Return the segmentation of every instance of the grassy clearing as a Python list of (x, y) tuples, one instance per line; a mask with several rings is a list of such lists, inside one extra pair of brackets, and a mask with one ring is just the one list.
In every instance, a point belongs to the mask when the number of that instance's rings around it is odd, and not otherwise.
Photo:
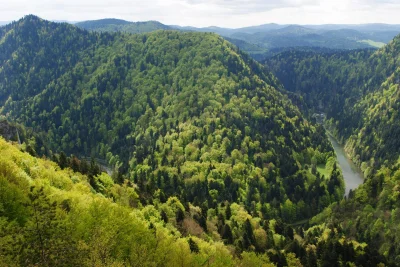
[(320, 174), (325, 176), (325, 178), (328, 178), (330, 174), (328, 168), (327, 170), (326, 165), (323, 165), (321, 164), (317, 166), (317, 170)]
[(373, 41), (374, 40), (363, 40), (359, 41), (359, 42), (368, 44), (374, 47), (380, 48), (384, 46), (385, 44), (385, 43)]

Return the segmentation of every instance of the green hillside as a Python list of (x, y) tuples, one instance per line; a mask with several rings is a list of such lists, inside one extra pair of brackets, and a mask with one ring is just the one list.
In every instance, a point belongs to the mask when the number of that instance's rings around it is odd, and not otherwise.
[[(397, 215), (397, 174), (396, 142), (398, 44), (397, 40), (375, 53), (370, 50), (323, 53), (317, 50), (287, 51), (274, 57), (263, 67), (226, 40), (213, 33), (158, 31), (142, 34), (130, 34), (123, 30), (115, 32), (89, 31), (67, 24), (52, 23), (33, 16), (26, 17), (0, 29), (0, 113), (12, 145), (0, 138), (0, 266), (162, 266), (378, 266), (394, 265), (398, 254)], [(368, 180), (345, 201), (343, 178), (324, 128), (308, 119), (314, 111), (325, 111), (328, 115), (327, 124), (335, 135), (347, 143), (347, 149), (356, 159), (360, 149), (369, 152), (358, 162)], [(21, 146), (15, 143), (15, 135), (10, 125), (24, 132)], [(286, 29), (301, 35), (309, 33), (295, 27)], [(121, 21), (110, 21), (121, 26), (131, 25)], [(371, 127), (382, 131), (371, 136)], [(381, 113), (388, 113), (388, 121), (380, 117)], [(109, 171), (111, 176), (102, 173), (101, 169)], [(300, 106), (307, 117), (293, 103)]]
[[(393, 81), (397, 75), (396, 69), (400, 66), (399, 59), (399, 37), (396, 37), (393, 41), (378, 51), (368, 50), (362, 50), (334, 53), (320, 53), (291, 51), (282, 53), (266, 61), (268, 68), (273, 71), (288, 90), (302, 95), (306, 103), (311, 107), (310, 112), (327, 112), (328, 118), (332, 118), (332, 125), (335, 129), (337, 136), (345, 143), (351, 135), (359, 135), (362, 127), (372, 119), (369, 115), (370, 111), (376, 109), (377, 102), (384, 102), (388, 99), (381, 92), (390, 85), (395, 89)], [(397, 157), (384, 149), (385, 152), (378, 152), (379, 156), (373, 156), (378, 167), (386, 160), (396, 161)], [(375, 149), (369, 149), (365, 143), (362, 147), (366, 148), (371, 155), (365, 157), (361, 154), (362, 159), (360, 163), (371, 158), (372, 153), (376, 153)], [(382, 138), (381, 142), (391, 142), (390, 138)], [(396, 93), (390, 96), (396, 98)], [(375, 100), (366, 100), (373, 97)], [(376, 134), (381, 135), (380, 130)], [(372, 143), (368, 145), (379, 145)]]
[(399, 207), (396, 191), (398, 187), (398, 160), (400, 156), (398, 103), (399, 96), (400, 38), (398, 35), (393, 41), (374, 53), (364, 50), (342, 53), (325, 54), (311, 53), (306, 54), (293, 52), (279, 55), (265, 62), (283, 83), (287, 89), (297, 93), (311, 108), (308, 113), (319, 112), (326, 112), (328, 118), (326, 124), (343, 143), (347, 152), (360, 168), (366, 178), (366, 182), (350, 196), (350, 200), (331, 207), (334, 212), (321, 217), (314, 222), (321, 222), (330, 218), (343, 226), (346, 234), (359, 240), (363, 240), (387, 257), (393, 265), (397, 261), (400, 251), (398, 229), (397, 211)]
[(159, 22), (155, 21), (135, 22), (131, 22), (122, 20), (114, 19), (100, 19), (102, 20), (85, 21), (74, 24), (80, 28), (92, 31), (105, 32), (115, 32), (134, 33), (132, 34), (150, 32), (158, 30), (171, 30), (172, 28)]
[(134, 266), (138, 263), (142, 266), (176, 266), (181, 264), (185, 266), (201, 266), (205, 261), (214, 266), (231, 266), (245, 264), (269, 263), (269, 259), (250, 252), (242, 254), (241, 260), (235, 259), (222, 242), (208, 242), (196, 237), (182, 237), (175, 227), (175, 212), (184, 208), (176, 198), (171, 198), (158, 207), (164, 211), (166, 219), (160, 216), (159, 211), (152, 205), (141, 207), (138, 200), (138, 195), (128, 182), (120, 185), (114, 183), (108, 175), (104, 173), (98, 175), (94, 178), (99, 187), (96, 193), (89, 183), (90, 177), (74, 172), (70, 169), (61, 170), (57, 164), (46, 160), (35, 158), (26, 153), (21, 152), (18, 147), (7, 143), (0, 137), (0, 266)]
[[(243, 202), (250, 207), (252, 201), (263, 205), (275, 198), (279, 203), (289, 199), (294, 203), (305, 202), (303, 211), (284, 216), (286, 221), (301, 219), (317, 212), (332, 201), (341, 197), (342, 183), (340, 179), (334, 182), (334, 187), (329, 190), (324, 186), (318, 194), (309, 190), (316, 181), (316, 176), (304, 172), (313, 158), (323, 165), (332, 154), (332, 149), (327, 140), (321, 136), (322, 128), (316, 128), (303, 119), (298, 110), (283, 96), (270, 85), (276, 84), (275, 78), (263, 72), (259, 65), (233, 48), (228, 42), (213, 34), (165, 32), (143, 35), (101, 34), (88, 34), (88, 39), (84, 44), (96, 39), (95, 45), (88, 48), (82, 45), (78, 63), (70, 62), (70, 68), (54, 66), (50, 70), (27, 64), (27, 71), (19, 70), (20, 76), (10, 75), (21, 62), (41, 62), (49, 53), (35, 53), (33, 60), (25, 50), (6, 51), (19, 57), (6, 59), (1, 74), (8, 78), (3, 82), (1, 99), (7, 100), (2, 109), (2, 113), (25, 125), (48, 133), (48, 145), (52, 150), (105, 159), (127, 177), (135, 182), (143, 192), (143, 202), (151, 202), (156, 191), (161, 188), (167, 196), (176, 195), (196, 205), (202, 205), (206, 202), (209, 209), (222, 201)], [(31, 20), (42, 23), (39, 19), (32, 17), (19, 22), (16, 27), (32, 26)], [(28, 32), (35, 38), (47, 40), (36, 28), (29, 28)], [(4, 39), (4, 44), (20, 37), (15, 30)], [(289, 178), (300, 185), (297, 192), (292, 190)], [(35, 80), (36, 84), (30, 85), (30, 75), (44, 78)], [(213, 187), (214, 194), (199, 189), (204, 187)], [(71, 26), (63, 25), (66, 31), (80, 31)], [(275, 187), (262, 184), (267, 177)], [(281, 207), (277, 206), (270, 211), (280, 214)], [(317, 202), (311, 207), (311, 200), (316, 197)], [(265, 190), (266, 194), (259, 195), (260, 190)], [(317, 182), (329, 183), (323, 179)], [(231, 187), (226, 186), (227, 178)], [(248, 181), (242, 176), (251, 177)]]
[[(174, 31), (161, 31), (144, 34), (105, 33), (87, 32), (71, 25), (50, 23), (32, 15), (2, 29), (0, 72), (0, 99), (2, 103), (1, 113), (8, 119), (22, 124), (44, 137), (43, 145), (31, 144), (36, 150), (29, 153), (49, 156), (63, 168), (69, 167), (88, 176), (86, 188), (117, 201), (119, 197), (109, 193), (107, 188), (113, 184), (126, 187), (137, 194), (135, 200), (125, 200), (144, 213), (145, 220), (149, 221), (148, 208), (166, 223), (171, 222), (183, 237), (194, 237), (188, 243), (191, 251), (196, 252), (205, 241), (220, 242), (219, 248), (211, 247), (211, 251), (232, 251), (223, 262), (213, 264), (218, 266), (236, 264), (238, 259), (272, 263), (282, 266), (314, 265), (317, 260), (328, 262), (328, 258), (317, 253), (317, 249), (325, 250), (339, 240), (324, 238), (328, 231), (341, 231), (332, 225), (322, 225), (310, 232), (289, 225), (317, 214), (330, 204), (341, 199), (344, 191), (343, 179), (334, 159), (334, 153), (322, 127), (310, 123), (281, 91), (280, 83), (260, 65), (218, 35), (207, 33), (182, 33)], [(153, 254), (132, 256), (136, 250), (155, 239), (144, 236), (142, 240), (126, 238), (128, 243), (114, 244), (114, 230), (99, 228), (98, 236), (111, 244), (104, 247), (113, 250), (101, 259), (103, 264), (107, 265), (108, 256), (122, 264), (131, 265), (141, 256), (151, 258)], [(87, 164), (77, 158), (102, 158), (113, 172), (112, 179), (91, 175)], [(361, 249), (351, 248), (345, 258), (345, 262), (384, 261), (380, 258), (370, 258), (374, 251), (367, 251), (364, 244)], [(86, 229), (82, 225), (74, 241), (84, 246), (91, 235), (80, 236)], [(46, 186), (53, 186), (51, 176), (38, 176)], [(8, 252), (0, 255), (14, 259), (16, 255)], [(154, 221), (144, 233), (153, 233)], [(346, 246), (354, 241), (345, 239), (340, 246)], [(324, 165), (325, 177), (316, 169)], [(184, 266), (198, 258), (188, 258)], [(122, 226), (126, 215), (121, 211)], [(94, 210), (92, 216), (102, 216)], [(74, 228), (81, 224), (73, 220)], [(260, 259), (250, 252), (260, 253)], [(198, 259), (201, 265), (207, 260)], [(175, 207), (170, 211), (165, 205)], [(171, 247), (177, 253), (181, 250)]]

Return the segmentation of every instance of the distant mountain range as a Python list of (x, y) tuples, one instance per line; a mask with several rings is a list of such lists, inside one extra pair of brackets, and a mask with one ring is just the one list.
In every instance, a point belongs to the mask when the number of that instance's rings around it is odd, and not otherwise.
[[(396, 35), (400, 33), (400, 25), (380, 24), (362, 24), (358, 25), (346, 24), (304, 25), (283, 25), (273, 23), (255, 26), (232, 29), (213, 26), (200, 28), (188, 26), (166, 25), (156, 21), (132, 22), (119, 19), (109, 18), (108, 19), (92, 20), (75, 23), (69, 22), (85, 30), (104, 32), (114, 32), (141, 33), (150, 32), (158, 30), (174, 30), (185, 31), (208, 32), (216, 33), (224, 37), (229, 41), (259, 60), (275, 54), (273, 51), (289, 50), (295, 47), (298, 48), (316, 49), (325, 48), (337, 50), (344, 50), (368, 48), (379, 48), (393, 39)], [(7, 22), (0, 22), (1, 25)]]
[(400, 25), (378, 24), (344, 25), (282, 25), (274, 23), (234, 29), (217, 27), (213, 26), (209, 27), (199, 28), (189, 26), (165, 25), (156, 21), (136, 22), (132, 22), (116, 19), (102, 19), (77, 23), (74, 25), (88, 30), (97, 31), (118, 31), (132, 33), (141, 33), (159, 30), (171, 30), (205, 32), (211, 32), (216, 33), (224, 37), (229, 41), (248, 53), (256, 59), (261, 60), (272, 55), (277, 54), (273, 51), (278, 51), (289, 50), (293, 48), (322, 49), (346, 50), (368, 48), (379, 48), (394, 38), (400, 31)]
[(158, 30), (170, 30), (174, 28), (163, 24), (157, 21), (135, 22), (129, 22), (124, 20), (114, 19), (100, 19), (102, 20), (97, 20), (80, 22), (75, 24), (77, 26), (88, 30), (106, 32), (104, 31), (120, 32), (137, 33), (141, 33), (150, 32)]

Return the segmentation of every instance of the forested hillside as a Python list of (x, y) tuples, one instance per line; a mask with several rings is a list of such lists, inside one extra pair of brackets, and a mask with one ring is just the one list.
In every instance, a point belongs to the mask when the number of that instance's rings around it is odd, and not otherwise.
[(368, 49), (362, 50), (340, 51), (302, 51), (298, 49), (294, 49), (289, 51), (285, 51), (270, 58), (265, 61), (266, 67), (276, 75), (283, 84), (286, 90), (301, 95), (307, 107), (303, 112), (309, 113), (310, 117), (315, 112), (326, 112), (328, 117), (340, 117), (345, 102), (351, 100), (353, 104), (362, 93), (353, 92), (359, 87), (364, 85), (364, 81), (367, 80), (371, 72), (367, 70), (370, 67), (365, 63), (375, 51)]
[[(0, 137), (0, 266), (148, 266), (202, 266), (206, 264), (210, 266), (308, 266), (325, 265), (340, 257), (340, 261), (365, 266), (375, 265), (386, 260), (369, 249), (368, 245), (340, 236), (343, 230), (335, 224), (322, 224), (305, 231), (301, 228), (295, 229), (273, 219), (259, 228), (260, 219), (252, 219), (250, 215), (237, 204), (227, 205), (218, 215), (218, 221), (229, 217), (228, 221), (237, 224), (243, 223), (243, 230), (250, 240), (254, 240), (256, 246), (241, 252), (229, 245), (229, 240), (236, 231), (225, 224), (224, 231), (227, 239), (220, 240), (216, 236), (206, 238), (200, 227), (191, 219), (187, 218), (187, 214), (197, 214), (202, 211), (191, 205), (188, 210), (175, 196), (163, 202), (157, 201), (152, 205), (141, 206), (137, 192), (130, 181), (126, 180), (121, 184), (116, 184), (111, 177), (104, 173), (99, 173), (98, 167), (94, 164), (87, 166), (85, 175), (43, 159), (36, 158), (19, 150), (23, 146), (10, 144)], [(70, 164), (73, 168), (80, 165), (82, 173), (83, 162), (71, 157)], [(263, 246), (269, 247), (268, 253), (260, 253)], [(186, 227), (190, 232), (182, 232), (182, 227)]]
[[(68, 24), (52, 23), (33, 16), (28, 16), (0, 29), (0, 132), (14, 144), (0, 139), (0, 266), (77, 266), (131, 266), (150, 264), (172, 266), (275, 266), (359, 266), (396, 265), (400, 256), (399, 213), (399, 126), (400, 36), (380, 50), (327, 51), (313, 49), (289, 50), (268, 59), (264, 67), (219, 36), (209, 33), (163, 31), (141, 34), (90, 32)], [(308, 120), (315, 111), (327, 113), (326, 127), (346, 146), (346, 150), (367, 178), (362, 186), (343, 199), (344, 187), (342, 175), (323, 127)], [(104, 162), (102, 168), (95, 163), (95, 159)], [(109, 170), (112, 176), (101, 172), (101, 168)], [(53, 162), (38, 157), (51, 158)]]
[[(398, 35), (394, 40), (381, 49), (375, 52), (371, 50), (360, 50), (345, 52), (323, 53), (290, 51), (282, 53), (266, 61), (266, 64), (271, 71), (276, 74), (287, 90), (300, 94), (311, 109), (310, 113), (318, 111), (326, 112), (328, 117), (333, 119), (332, 125), (338, 137), (345, 143), (351, 135), (359, 134), (361, 129), (371, 122), (371, 111), (380, 108), (380, 112), (374, 112), (381, 116), (386, 113), (379, 107), (397, 101), (388, 101), (387, 92), (391, 86), (392, 90), (391, 98), (397, 99), (396, 93), (397, 69), (400, 65), (400, 39)], [(391, 159), (393, 164), (397, 159), (396, 155), (383, 148), (383, 152), (378, 152), (379, 156), (373, 156), (379, 166), (386, 160)], [(380, 147), (386, 142), (390, 143), (395, 137), (387, 136), (387, 138), (380, 137), (369, 145), (377, 145), (381, 142)], [(372, 156), (376, 149), (368, 149), (367, 142), (358, 147), (367, 149)], [(371, 156), (364, 157), (357, 153), (363, 158), (360, 163), (368, 160)], [(375, 131), (379, 136), (383, 131)], [(397, 147), (392, 148), (397, 151)]]
[(350, 195), (350, 200), (334, 206), (332, 214), (325, 214), (323, 221), (329, 217), (344, 226), (346, 234), (364, 241), (377, 249), (393, 263), (397, 262), (400, 253), (397, 215), (400, 203), (398, 197), (398, 160), (400, 155), (398, 106), (399, 98), (400, 37), (398, 36), (386, 46), (375, 52), (363, 50), (338, 54), (297, 53), (293, 52), (279, 55), (265, 62), (283, 83), (287, 89), (297, 93), (312, 107), (311, 111), (326, 112), (327, 116), (326, 126), (344, 143), (347, 152), (361, 169), (366, 180), (363, 186)]
[[(256, 265), (273, 266), (267, 256), (258, 256), (253, 252), (243, 252), (241, 259), (234, 258), (229, 249), (220, 242), (205, 241), (196, 237), (182, 237), (175, 227), (175, 212), (184, 208), (177, 198), (170, 198), (163, 204), (159, 205), (159, 209), (164, 211), (165, 217), (160, 216), (160, 212), (153, 206), (141, 207), (137, 194), (128, 181), (120, 185), (114, 183), (110, 176), (104, 173), (92, 177), (99, 188), (95, 192), (89, 183), (92, 168), (87, 176), (68, 169), (61, 170), (57, 164), (46, 160), (35, 158), (26, 153), (21, 152), (18, 147), (8, 144), (0, 137), (0, 266), (165, 266), (201, 266), (205, 263), (212, 266), (249, 266)], [(289, 266), (295, 266), (298, 261), (293, 254), (287, 254)]]
[[(32, 144), (19, 147), (33, 155), (49, 156), (60, 166), (28, 156), (2, 141), (3, 153), (0, 163), (4, 165), (4, 186), (18, 191), (25, 208), (15, 207), (24, 214), (12, 216), (8, 194), (2, 197), (0, 220), (7, 231), (0, 238), (9, 250), (1, 252), (0, 256), (12, 262), (16, 259), (20, 262), (55, 264), (57, 254), (75, 261), (71, 255), (80, 255), (92, 265), (110, 264), (133, 265), (137, 262), (164, 261), (166, 265), (176, 266), (177, 256), (182, 266), (208, 263), (217, 266), (235, 265), (252, 266), (270, 262), (282, 266), (327, 264), (334, 258), (338, 261), (362, 265), (386, 262), (372, 247), (343, 236), (342, 226), (326, 222), (308, 230), (293, 225), (317, 214), (333, 203), (341, 200), (344, 192), (343, 178), (336, 164), (333, 150), (322, 127), (309, 122), (284, 94), (279, 81), (259, 64), (225, 40), (214, 34), (165, 31), (143, 34), (105, 33), (87, 32), (71, 25), (47, 22), (34, 16), (28, 16), (0, 30), (0, 88), (1, 112), (8, 120), (20, 123), (44, 138), (42, 145)], [(55, 220), (54, 225), (44, 232), (53, 243), (41, 244), (31, 235), (35, 209), (46, 210), (38, 220)], [(104, 159), (113, 170), (112, 179), (84, 160), (79, 160), (88, 157)], [(21, 240), (33, 240), (23, 254), (16, 254), (22, 243), (8, 243), (14, 230), (21, 233)], [(41, 165), (48, 166), (52, 173), (45, 172)], [(104, 218), (104, 229), (102, 220), (96, 228), (97, 218)], [(108, 224), (115, 217), (117, 227)], [(177, 255), (163, 252), (167, 247)], [(108, 207), (92, 205), (92, 200)], [(90, 245), (100, 239), (99, 247)], [(23, 176), (23, 185), (19, 181), (18, 174)], [(134, 252), (143, 250), (147, 252), (139, 255)], [(339, 250), (332, 254), (333, 245)], [(64, 249), (70, 243), (71, 250)], [(168, 254), (168, 259), (160, 258)]]
[(172, 30), (172, 28), (159, 22), (155, 21), (133, 22), (126, 21), (117, 19), (100, 19), (102, 20), (85, 21), (74, 24), (83, 29), (92, 31), (105, 32), (114, 32), (137, 33), (143, 33), (150, 32), (158, 30)]

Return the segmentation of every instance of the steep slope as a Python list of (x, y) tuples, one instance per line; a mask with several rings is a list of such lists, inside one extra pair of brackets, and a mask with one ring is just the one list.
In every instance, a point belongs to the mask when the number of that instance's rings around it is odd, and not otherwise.
[(358, 134), (352, 134), (347, 143), (347, 149), (350, 154), (355, 156), (356, 162), (361, 165), (364, 172), (368, 176), (375, 164), (381, 165), (385, 161), (392, 163), (396, 162), (400, 154), (399, 132), (400, 128), (399, 106), (400, 100), (399, 88), (400, 74), (400, 65), (393, 74), (381, 85), (379, 89), (369, 93), (360, 100), (354, 108), (361, 113), (362, 124), (357, 128)]
[(335, 224), (341, 224), (345, 234), (349, 237), (366, 242), (386, 257), (392, 265), (396, 265), (400, 252), (400, 248), (397, 244), (400, 239), (397, 213), (399, 209), (398, 192), (399, 184), (398, 173), (400, 152), (399, 135), (400, 119), (398, 111), (400, 99), (399, 91), (400, 69), (400, 35), (381, 49), (373, 53), (366, 51), (358, 51), (341, 54), (305, 54), (295, 53), (279, 55), (267, 62), (273, 71), (282, 81), (286, 88), (303, 95), (305, 99), (314, 110), (328, 113), (327, 125), (343, 143), (348, 153), (361, 169), (366, 179), (365, 183), (351, 195), (349, 200), (341, 202), (313, 220), (314, 223), (321, 223), (330, 220)]
[[(250, 266), (271, 265), (270, 261), (280, 266), (302, 266), (329, 265), (335, 257), (344, 264), (364, 266), (387, 262), (370, 246), (345, 237), (340, 225), (326, 223), (307, 230), (293, 227), (343, 197), (343, 180), (334, 160), (334, 155), (323, 128), (304, 119), (298, 109), (281, 93), (282, 89), (275, 77), (228, 42), (214, 34), (161, 31), (146, 34), (90, 33), (65, 24), (52, 24), (31, 15), (6, 28), (1, 40), (2, 58), (0, 69), (0, 97), (5, 100), (0, 113), (48, 135), (46, 144), (54, 150), (106, 159), (114, 169), (113, 179), (106, 175), (95, 176), (90, 170), (94, 168), (62, 153), (50, 155), (62, 167), (71, 166), (74, 170), (89, 174), (85, 176), (66, 169), (61, 171), (52, 163), (28, 156), (0, 140), (0, 165), (5, 171), (0, 207), (1, 246), (0, 259), (4, 261), (37, 264), (58, 265), (57, 259), (79, 260), (90, 266), (123, 266), (150, 261), (172, 266), (181, 265)], [(50, 221), (47, 225), (39, 224), (52, 244), (39, 248), (46, 253), (35, 253), (37, 242), (23, 242), (37, 238), (32, 234), (32, 210), (12, 204), (27, 202), (32, 208), (46, 206), (39, 222)], [(70, 36), (81, 42), (71, 52), (61, 44)], [(47, 59), (47, 52), (52, 53), (60, 48), (67, 49), (63, 53), (72, 57), (54, 54), (54, 59)], [(34, 89), (28, 78), (33, 72), (40, 82)], [(29, 194), (29, 185), (44, 185), (44, 191), (35, 189)], [(14, 188), (13, 181), (22, 181), (21, 190)], [(21, 233), (16, 242), (9, 241), (15, 232)], [(26, 201), (9, 201), (15, 195)], [(235, 260), (228, 251), (242, 256)], [(57, 201), (58, 205), (49, 205), (49, 199)], [(22, 211), (17, 214), (3, 211), (5, 206), (8, 211)], [(7, 195), (13, 187), (16, 193)]]
[[(165, 211), (166, 216), (172, 216), (168, 224), (162, 219), (158, 210), (154, 206), (138, 207), (138, 196), (134, 189), (127, 183), (120, 185), (114, 184), (110, 176), (104, 173), (94, 177), (100, 189), (95, 193), (89, 183), (89, 177), (68, 169), (61, 170), (56, 164), (47, 160), (35, 158), (6, 142), (0, 137), (0, 266), (137, 266), (138, 261), (141, 265), (153, 265), (176, 266), (180, 264), (187, 266), (201, 266), (204, 261), (219, 266), (235, 266), (235, 260), (227, 248), (220, 242), (207, 242), (195, 237), (181, 237), (174, 225), (174, 212), (184, 207), (175, 199), (170, 199), (159, 208)], [(253, 253), (243, 253), (243, 262), (255, 260), (269, 262), (267, 257), (259, 258)], [(237, 260), (236, 264), (241, 265), (241, 261)]]
[(41, 20), (33, 16), (27, 16), (22, 20), (18, 21), (0, 28), (0, 64), (1, 68), (0, 75), (1, 82), (0, 89), (0, 104), (3, 105), (9, 96), (14, 100), (19, 100), (37, 95), (52, 81), (62, 76), (64, 72), (77, 64), (80, 59), (80, 53), (98, 41), (97, 36), (91, 35), (87, 32), (67, 24), (59, 24)]
[[(232, 253), (232, 248), (220, 242), (215, 242), (194, 236), (181, 236), (177, 229), (182, 224), (175, 215), (184, 212), (184, 206), (174, 196), (163, 203), (141, 206), (136, 192), (127, 181), (122, 185), (115, 184), (109, 176), (104, 173), (91, 177), (92, 170), (90, 166), (86, 176), (67, 168), (63, 170), (53, 162), (33, 157), (21, 151), (19, 146), (13, 146), (0, 138), (0, 263), (4, 266), (24, 266), (29, 265), (52, 266), (137, 266), (138, 261), (140, 265), (187, 266), (203, 266), (205, 262), (211, 266), (304, 266), (316, 266), (317, 262), (324, 264), (332, 263), (331, 247), (335, 245), (342, 262), (364, 266), (385, 261), (371, 253), (367, 245), (342, 237), (332, 238), (332, 231), (341, 232), (341, 228), (314, 227), (294, 238), (293, 228), (284, 227), (274, 220), (270, 220), (269, 224), (252, 230), (252, 224), (247, 224), (247, 229), (258, 244), (268, 243), (271, 247), (267, 253), (241, 252), (239, 257)], [(239, 224), (246, 212), (232, 204), (231, 220)], [(95, 180), (96, 192), (91, 185), (91, 180)], [(277, 250), (285, 244), (285, 251)], [(189, 212), (196, 212), (192, 206)], [(227, 207), (223, 214), (228, 214)]]
[[(48, 145), (54, 150), (105, 159), (115, 168), (139, 186), (142, 203), (152, 202), (161, 196), (156, 194), (160, 188), (166, 197), (176, 196), (205, 210), (218, 208), (224, 201), (240, 203), (258, 217), (267, 218), (278, 216), (288, 222), (306, 218), (343, 196), (343, 184), (341, 176), (328, 163), (333, 154), (322, 128), (310, 125), (288, 99), (274, 88), (278, 84), (274, 77), (263, 70), (259, 65), (221, 38), (213, 34), (162, 32), (140, 35), (83, 33), (80, 39), (96, 40), (95, 44), (73, 55), (80, 58), (74, 66), (54, 65), (51, 70), (58, 75), (48, 76), (45, 68), (37, 76), (52, 77), (33, 89), (26, 77), (39, 68), (36, 62), (42, 62), (48, 53), (44, 44), (43, 53), (27, 54), (12, 58), (13, 51), (7, 50), (31, 45), (29, 42), (16, 46), (8, 44), (26, 35), (19, 35), (19, 28), (29, 23), (40, 37), (34, 45), (40, 47), (47, 34), (40, 26), (49, 24), (37, 18), (29, 17), (13, 25), (2, 42), (2, 47), (6, 52), (1, 71), (8, 82), (1, 81), (1, 99), (8, 99), (1, 112), (28, 126), (48, 133)], [(328, 168), (329, 177), (323, 177), (316, 169), (316, 165)], [(11, 74), (11, 67), (25, 65), (16, 75)], [(81, 31), (66, 25), (61, 25), (66, 30)], [(62, 42), (62, 36), (51, 35)], [(53, 44), (49, 50), (59, 46)]]
[[(267, 60), (266, 63), (282, 82), (287, 89), (303, 95), (308, 105), (312, 107), (312, 111), (322, 111), (327, 113), (328, 117), (333, 119), (337, 135), (344, 142), (352, 135), (359, 135), (361, 128), (365, 127), (372, 118), (369, 109), (376, 110), (374, 106), (381, 101), (381, 106), (387, 99), (383, 95), (382, 91), (390, 84), (395, 85), (396, 70), (400, 65), (400, 39), (398, 35), (394, 40), (381, 49), (372, 54), (372, 50), (363, 50), (338, 53), (323, 54), (323, 53), (286, 52)], [(374, 157), (379, 167), (383, 161), (390, 159), (396, 160), (397, 156), (390, 153), (378, 152), (379, 158)], [(386, 138), (380, 138), (386, 142), (391, 143), (391, 137)], [(363, 160), (361, 162), (371, 158), (371, 154), (367, 157), (362, 156)], [(355, 158), (358, 153), (351, 155)], [(367, 136), (372, 134), (369, 130)], [(360, 145), (358, 149), (364, 149)], [(373, 153), (374, 149), (369, 152)]]
[(264, 64), (280, 79), (286, 89), (302, 96), (308, 108), (306, 111), (310, 116), (315, 112), (323, 112), (327, 113), (328, 117), (340, 117), (342, 113), (342, 109), (345, 101), (355, 101), (353, 89), (364, 82), (367, 78), (369, 74), (366, 69), (367, 67), (364, 63), (370, 58), (374, 51), (370, 50), (340, 51), (303, 51), (296, 49), (290, 51), (286, 51), (267, 59)]
[(105, 32), (113, 32), (138, 33), (143, 33), (150, 32), (158, 30), (171, 30), (172, 28), (159, 22), (155, 21), (135, 22), (131, 22), (122, 20), (114, 19), (103, 19), (99, 20), (87, 21), (76, 23), (75, 25), (80, 28), (92, 31)]

